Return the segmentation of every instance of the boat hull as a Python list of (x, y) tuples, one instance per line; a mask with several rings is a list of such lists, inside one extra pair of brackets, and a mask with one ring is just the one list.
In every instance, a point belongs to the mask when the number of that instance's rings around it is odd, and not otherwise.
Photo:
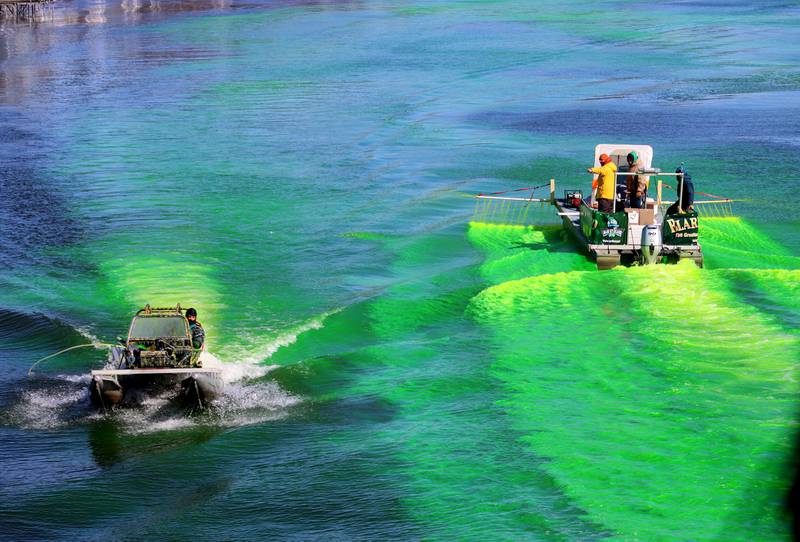
[(96, 407), (106, 409), (112, 408), (119, 404), (122, 400), (124, 395), (123, 389), (117, 381), (111, 378), (106, 378), (98, 376), (93, 376), (89, 391), (92, 404)]
[(553, 199), (554, 203), (562, 220), (565, 231), (572, 235), (583, 251), (595, 260), (599, 270), (610, 269), (620, 265), (629, 265), (639, 262), (643, 264), (662, 262), (675, 263), (682, 259), (692, 260), (698, 267), (703, 267), (703, 257), (700, 245), (695, 243), (679, 244), (665, 244), (660, 231), (661, 224), (657, 221), (646, 225), (625, 226), (626, 233), (614, 244), (598, 244), (596, 239), (592, 240), (590, 231), (597, 225), (595, 217), (598, 213), (582, 201), (578, 209), (560, 199)]
[(92, 381), (90, 385), (90, 396), (93, 404), (99, 408), (110, 409), (123, 404), (135, 404), (138, 397), (162, 393), (169, 390), (176, 390), (176, 398), (185, 401), (188, 406), (204, 408), (222, 393), (223, 384), (220, 369), (141, 369), (92, 371)]
[(194, 405), (203, 408), (218, 397), (222, 393), (223, 385), (222, 380), (218, 375), (208, 374), (195, 374), (186, 378), (181, 381), (181, 398), (189, 405)]

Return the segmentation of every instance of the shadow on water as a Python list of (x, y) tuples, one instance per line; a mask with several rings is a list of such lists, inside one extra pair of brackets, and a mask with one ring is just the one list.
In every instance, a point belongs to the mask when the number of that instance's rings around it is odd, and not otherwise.
[[(289, 365), (281, 366), (259, 380), (271, 379), (282, 389), (294, 396), (315, 398), (297, 409), (297, 416), (314, 423), (355, 425), (370, 425), (390, 422), (397, 414), (397, 407), (387, 400), (373, 395), (352, 395), (340, 396), (337, 391), (351, 387), (358, 382), (360, 372), (371, 369), (371, 364), (356, 351), (332, 355), (324, 355), (299, 361)], [(283, 354), (290, 357), (292, 352), (287, 352)]]
[[(714, 139), (722, 130), (731, 138), (752, 138), (758, 136), (794, 136), (800, 127), (800, 122), (794, 117), (787, 117), (781, 109), (754, 109), (740, 108), (737, 115), (733, 115), (729, 109), (702, 109), (703, 122), (698, 122), (700, 106), (689, 104), (679, 107), (628, 107), (644, 118), (648, 118), (648, 123), (635, 123), (615, 128), (614, 137), (618, 139), (635, 138), (650, 141), (673, 137), (677, 134), (690, 140)], [(578, 126), (585, 135), (609, 137), (608, 128), (597, 123), (597, 119), (609, 116), (623, 117), (632, 113), (623, 107), (604, 105), (601, 111), (590, 107), (557, 111), (537, 112), (517, 112), (487, 111), (471, 116), (474, 122), (527, 133), (573, 136)]]
[[(0, 192), (3, 196), (0, 200), (0, 216), (4, 225), (0, 230), (0, 263), (5, 268), (18, 268), (23, 265), (38, 264), (52, 262), (43, 255), (43, 251), (49, 247), (69, 245), (77, 242), (86, 236), (80, 224), (69, 216), (68, 205), (61, 192), (26, 166), (13, 163), (9, 160), (4, 167), (0, 167)], [(0, 146), (0, 156), (5, 154), (12, 155), (17, 145), (35, 145), (35, 137), (28, 133), (18, 130), (21, 140), (17, 142), (6, 140)], [(70, 262), (56, 262), (61, 265)]]
[(523, 241), (512, 241), (510, 245), (511, 249), (528, 249), (534, 251), (546, 251), (550, 253), (566, 253), (585, 254), (586, 252), (576, 241), (572, 236), (563, 231), (559, 226), (553, 227), (540, 228), (544, 237), (544, 241), (527, 242)]
[[(760, 312), (771, 317), (774, 323), (784, 328), (787, 333), (794, 333), (800, 325), (800, 315), (796, 307), (776, 303), (764, 289), (758, 285), (753, 275), (749, 275), (745, 273), (738, 273), (724, 278), (731, 292), (747, 304), (757, 308)], [(790, 457), (772, 468), (784, 470), (788, 488), (784, 503), (786, 520), (791, 524), (792, 539), (800, 542), (800, 432), (796, 433), (793, 453)], [(743, 503), (741, 510), (750, 510), (750, 503)], [(800, 411), (795, 418), (800, 425)], [(741, 521), (732, 519), (731, 525)], [(759, 494), (756, 489), (750, 494)], [(758, 517), (751, 520), (757, 521)]]
[[(800, 541), (800, 433), (799, 431), (795, 441), (794, 453), (789, 463), (787, 471), (787, 477), (790, 481), (790, 486), (784, 502), (787, 519), (791, 524), (792, 539), (796, 541)], [(800, 421), (800, 412), (796, 418)]]
[(532, 250), (544, 250), (553, 251), (551, 245), (548, 243), (533, 243), (515, 242), (510, 246), (513, 248), (520, 248), (518, 249), (526, 248)]
[[(73, 327), (40, 313), (32, 313), (9, 309), (0, 308), (0, 349), (8, 355), (13, 351), (51, 349), (57, 346), (69, 346), (86, 342), (86, 337), (82, 335)], [(22, 352), (19, 352), (19, 357), (22, 362)]]
[(755, 307), (760, 311), (773, 318), (775, 323), (783, 327), (788, 331), (793, 331), (800, 328), (800, 313), (795, 307), (795, 309), (782, 305), (776, 304), (764, 290), (763, 288), (758, 287), (753, 276), (745, 274), (736, 274), (725, 279), (731, 291), (743, 301)]
[[(800, 316), (797, 310), (784, 305), (778, 304), (758, 285), (752, 275), (744, 274), (736, 274), (725, 279), (731, 291), (743, 301), (755, 307), (763, 313), (771, 317), (776, 324), (781, 326), (788, 332), (795, 332), (800, 324)], [(786, 474), (786, 478), (789, 482), (784, 504), (785, 508), (786, 519), (791, 525), (792, 540), (800, 541), (800, 431), (795, 438), (794, 450), (792, 456), (787, 459), (783, 468)], [(742, 510), (749, 509), (748, 503), (743, 503)], [(800, 424), (800, 411), (795, 418)]]
[(161, 453), (170, 449), (196, 445), (209, 441), (223, 431), (221, 427), (209, 426), (202, 426), (193, 428), (189, 430), (141, 435), (132, 435), (116, 421), (109, 417), (103, 417), (88, 426), (88, 439), (92, 456), (97, 465), (101, 467), (109, 467), (136, 456), (149, 455), (155, 452)]

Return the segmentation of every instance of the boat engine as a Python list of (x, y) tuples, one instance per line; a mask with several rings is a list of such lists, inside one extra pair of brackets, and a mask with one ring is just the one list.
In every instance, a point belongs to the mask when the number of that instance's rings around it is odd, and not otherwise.
[(641, 247), (641, 263), (644, 265), (649, 265), (657, 262), (660, 255), (662, 245), (660, 231), (657, 225), (653, 224), (645, 226), (642, 230)]
[(135, 361), (135, 367), (148, 368), (187, 367), (191, 366), (191, 360), (192, 348), (184, 343), (181, 339), (160, 338), (155, 340), (152, 346), (144, 348), (138, 348), (133, 352)]

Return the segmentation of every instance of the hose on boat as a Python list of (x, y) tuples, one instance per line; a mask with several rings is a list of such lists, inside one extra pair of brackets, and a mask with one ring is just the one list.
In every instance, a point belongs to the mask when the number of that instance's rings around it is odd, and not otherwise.
[(542, 185), (530, 187), (525, 187), (495, 192), (485, 193), (478, 194), (478, 196), (499, 195), (513, 192), (526, 191), (531, 190), (531, 191), (547, 187), (550, 185), (547, 183)]
[(46, 360), (57, 356), (61, 354), (75, 349), (89, 347), (102, 348), (106, 347), (107, 348), (118, 346), (118, 345), (106, 343), (92, 342), (94, 343), (90, 343), (69, 347), (44, 357), (38, 360), (32, 364), (28, 371), (28, 376), (31, 376), (35, 367), (42, 362)]

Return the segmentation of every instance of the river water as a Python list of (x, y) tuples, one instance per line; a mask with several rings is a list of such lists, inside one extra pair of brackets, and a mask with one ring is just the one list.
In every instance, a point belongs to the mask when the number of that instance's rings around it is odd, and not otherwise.
[[(800, 220), (791, 199), (800, 184), (800, 8), (795, 2), (385, 2), (104, 2), (82, 0), (57, 4), (44, 21), (0, 25), (0, 533), (9, 540), (731, 540), (782, 540), (789, 532), (781, 510), (796, 426), (800, 340)], [(706, 264), (628, 268), (599, 273), (557, 227), (520, 227), (475, 221), (471, 194), (540, 184), (554, 177), (562, 188), (585, 187), (596, 143), (650, 143), (657, 165), (668, 171), (684, 161), (700, 191), (737, 198), (736, 217), (701, 221)], [(208, 412), (190, 414), (177, 409), (166, 396), (151, 397), (139, 408), (101, 414), (90, 408), (86, 374), (106, 361), (104, 350), (79, 349), (45, 362), (28, 378), (31, 363), (62, 348), (123, 335), (136, 308), (177, 303), (198, 308), (212, 351), (225, 363), (226, 393)]]

